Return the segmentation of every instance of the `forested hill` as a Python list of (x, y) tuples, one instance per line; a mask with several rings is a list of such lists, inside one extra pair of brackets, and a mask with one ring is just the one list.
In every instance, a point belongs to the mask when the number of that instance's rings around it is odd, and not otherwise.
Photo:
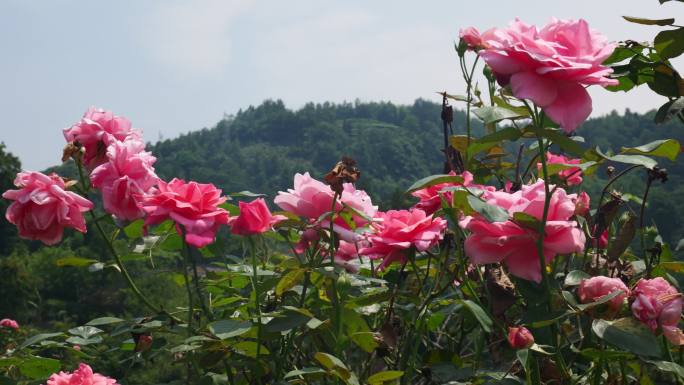
[[(296, 111), (288, 110), (281, 101), (267, 101), (257, 107), (250, 107), (218, 123), (216, 127), (197, 131), (155, 144), (149, 149), (159, 158), (155, 166), (160, 176), (166, 178), (174, 176), (202, 181), (211, 181), (228, 192), (247, 190), (271, 195), (292, 185), (294, 173), (309, 171), (314, 176), (320, 178), (344, 155), (354, 158), (362, 171), (360, 185), (375, 194), (373, 199), (388, 202), (396, 192), (395, 199), (401, 199), (401, 194), (416, 178), (441, 172), (443, 157), (439, 149), (443, 146), (443, 139), (439, 105), (418, 99), (412, 106), (399, 106), (388, 103), (324, 104), (309, 104)], [(464, 115), (457, 111), (455, 122), (464, 122)]]
[[(155, 166), (160, 176), (166, 178), (176, 177), (214, 183), (228, 193), (245, 190), (272, 195), (291, 186), (294, 173), (308, 171), (319, 179), (344, 155), (356, 159), (362, 171), (361, 186), (372, 193), (373, 200), (385, 207), (400, 205), (406, 198), (403, 192), (416, 179), (441, 172), (443, 159), (441, 151), (443, 140), (439, 104), (419, 99), (411, 105), (403, 106), (386, 103), (309, 104), (296, 111), (290, 110), (280, 101), (267, 101), (256, 107), (250, 107), (222, 120), (213, 128), (196, 131), (151, 145), (150, 150), (159, 158)], [(588, 145), (597, 145), (603, 150), (619, 150), (620, 146), (634, 146), (665, 138), (675, 138), (684, 144), (684, 126), (677, 122), (656, 126), (652, 114), (636, 114), (628, 110), (621, 114), (616, 113), (588, 120), (576, 133), (584, 137)], [(667, 198), (668, 194), (684, 195), (684, 159), (675, 164), (663, 160), (670, 173), (670, 180), (666, 185), (653, 187), (650, 213), (657, 222), (668, 224), (660, 230), (669, 238), (682, 235), (684, 208)], [(639, 196), (643, 191), (640, 174), (626, 180), (632, 193)], [(464, 134), (464, 113), (455, 111), (454, 122), (456, 134)], [(600, 182), (595, 180), (586, 186), (596, 188)]]

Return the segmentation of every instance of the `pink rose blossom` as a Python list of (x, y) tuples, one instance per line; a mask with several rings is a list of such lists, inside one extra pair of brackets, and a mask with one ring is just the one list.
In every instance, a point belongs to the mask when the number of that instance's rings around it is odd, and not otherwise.
[(508, 341), (511, 347), (515, 349), (525, 349), (530, 347), (535, 343), (534, 338), (531, 332), (524, 325), (519, 327), (509, 327), (508, 337)]
[(20, 189), (7, 191), (2, 194), (3, 198), (14, 201), (7, 209), (6, 218), (9, 222), (17, 226), (19, 231), (19, 236), (26, 239), (39, 240), (48, 245), (54, 245), (62, 239), (64, 227), (70, 227), (84, 233), (87, 231), (83, 213), (93, 208), (92, 202), (71, 191), (67, 191), (64, 180), (55, 174), (45, 175), (39, 172), (20, 172), (13, 183)]
[(588, 215), (590, 210), (590, 197), (585, 191), (578, 193), (576, 201), (575, 215), (579, 216), (583, 216), (583, 217)]
[[(558, 176), (567, 183), (568, 186), (578, 185), (582, 183), (582, 173), (580, 167), (573, 167), (562, 170), (558, 172)], [(581, 163), (580, 159), (574, 159), (566, 157), (562, 155), (557, 155), (547, 152), (546, 156), (547, 165), (558, 164), (579, 164)], [(537, 163), (537, 166), (541, 177), (542, 163)]]
[(143, 217), (145, 213), (140, 206), (143, 195), (156, 185), (158, 179), (152, 166), (157, 159), (149, 153), (144, 151), (144, 143), (136, 140), (112, 143), (107, 150), (108, 161), (95, 168), (90, 176), (91, 184), (102, 191), (104, 209), (118, 218), (131, 221)]
[(412, 192), (412, 195), (420, 199), (420, 201), (413, 206), (426, 212), (426, 214), (432, 214), (441, 208), (442, 206), (440, 195), (441, 194), (447, 202), (451, 202), (453, 193), (450, 191), (446, 191), (442, 192), (443, 189), (450, 187), (462, 186), (475, 188), (490, 191), (495, 191), (494, 187), (475, 184), (473, 182), (473, 176), (470, 172), (466, 171), (459, 175), (452, 171), (447, 175), (454, 176), (459, 176), (463, 178), (463, 183), (442, 183), (430, 186), (426, 188)]
[[(493, 28), (481, 34), (481, 45), (485, 48), (478, 52), (495, 74), (499, 82), (505, 86), (509, 84), (515, 97), (531, 100), (543, 109), (547, 116), (560, 125), (566, 132), (571, 133), (589, 116), (592, 110), (592, 101), (584, 86), (595, 85), (606, 86), (617, 85), (617, 80), (608, 78), (613, 69), (602, 65), (603, 61), (611, 55), (615, 47), (604, 36), (590, 28), (585, 20), (561, 20), (553, 19), (540, 30), (517, 19), (506, 28)], [(475, 32), (469, 32), (468, 36), (476, 36)]]
[[(539, 235), (537, 231), (510, 220), (492, 223), (480, 216), (466, 216), (459, 222), (460, 226), (471, 231), (465, 242), (465, 250), (472, 263), (481, 264), (504, 262), (512, 274), (521, 278), (538, 282), (542, 280), (537, 245)], [(556, 188), (550, 200), (543, 247), (545, 257), (548, 263), (557, 255), (584, 251), (585, 236), (576, 222), (569, 219), (574, 215), (576, 194), (567, 194), (562, 188)], [(520, 212), (530, 215), (538, 220), (542, 220), (545, 197), (544, 181), (540, 179), (535, 184), (522, 186), (521, 190), (511, 193), (503, 191), (485, 192), (484, 197), (488, 204), (498, 206), (506, 210), (512, 217), (514, 213)]]
[(642, 279), (638, 281), (633, 291), (635, 299), (631, 306), (634, 317), (646, 325), (654, 332), (661, 328), (666, 338), (672, 343), (676, 345), (684, 345), (684, 333), (677, 327), (681, 316), (683, 303), (681, 294), (662, 277), (657, 277), (653, 279)]
[(383, 269), (394, 261), (405, 262), (405, 251), (413, 246), (418, 252), (427, 250), (443, 238), (443, 234), (448, 222), (441, 218), (426, 214), (423, 210), (417, 209), (410, 210), (391, 210), (385, 213), (380, 212), (376, 215), (379, 221), (372, 224), (376, 231), (367, 238), (371, 245), (360, 250), (360, 254), (367, 256), (372, 259), (383, 259), (383, 263), (378, 268)]
[(630, 291), (623, 281), (618, 278), (611, 278), (603, 276), (598, 276), (583, 280), (580, 284), (578, 291), (579, 298), (582, 303), (588, 303), (597, 301), (602, 297), (611, 294), (616, 291), (620, 291), (622, 292), (610, 300), (608, 304), (613, 311), (618, 311), (621, 307), (625, 299), (630, 295)]
[(232, 233), (240, 235), (253, 235), (263, 233), (270, 230), (277, 223), (288, 218), (282, 215), (272, 215), (263, 198), (258, 198), (248, 203), (244, 202), (239, 202), (240, 214), (238, 217), (231, 218), (230, 224)]
[(220, 226), (229, 223), (229, 213), (218, 206), (227, 200), (221, 194), (221, 190), (216, 188), (213, 184), (201, 184), (193, 181), (188, 182), (175, 178), (167, 183), (160, 180), (157, 188), (143, 198), (142, 207), (147, 214), (145, 225), (155, 225), (169, 219), (184, 227), (185, 240), (188, 244), (198, 247), (203, 247), (213, 242)]
[(482, 37), (477, 29), (473, 27), (468, 27), (459, 31), (459, 36), (467, 45), (469, 49), (480, 49), (483, 45)]
[[(311, 177), (308, 172), (304, 174), (296, 174), (294, 178), (294, 189), (290, 189), (286, 192), (279, 192), (273, 201), (284, 210), (306, 218), (312, 223), (318, 222), (322, 228), (328, 228), (330, 224), (329, 218), (320, 218), (325, 214), (331, 212), (335, 194), (329, 186)], [(335, 210), (336, 214), (332, 229), (343, 239), (350, 242), (358, 241), (360, 237), (355, 230), (368, 224), (367, 218), (371, 218), (377, 213), (377, 206), (373, 205), (371, 199), (365, 191), (356, 189), (352, 183), (345, 183), (339, 199), (335, 204)], [(350, 214), (350, 223), (346, 221), (338, 213), (344, 210)]]
[(80, 363), (78, 369), (71, 373), (61, 371), (61, 372), (51, 375), (47, 382), (47, 385), (119, 385), (116, 380), (93, 372), (92, 368), (86, 364)]
[(0, 321), (0, 327), (2, 327), (14, 329), (19, 329), (19, 325), (16, 320), (6, 318), (1, 320)]
[(84, 165), (90, 170), (107, 161), (106, 152), (109, 145), (115, 142), (122, 142), (128, 140), (141, 140), (141, 135), (139, 130), (132, 129), (130, 121), (124, 117), (114, 115), (111, 111), (102, 110), (94, 107), (90, 107), (79, 122), (68, 128), (65, 128), (63, 133), (67, 142), (78, 142), (85, 148)]
[(337, 265), (344, 268), (348, 271), (353, 272), (359, 272), (359, 267), (360, 257), (359, 252), (362, 248), (370, 246), (368, 242), (363, 240), (355, 243), (342, 240), (340, 240), (334, 260)]

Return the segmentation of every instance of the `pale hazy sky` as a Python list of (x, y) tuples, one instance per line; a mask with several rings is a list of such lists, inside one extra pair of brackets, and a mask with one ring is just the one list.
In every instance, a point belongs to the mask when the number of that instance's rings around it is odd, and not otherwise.
[[(684, 16), (682, 4), (659, 5), (657, 0), (526, 0), (452, 1), (355, 0), (337, 1), (161, 0), (0, 0), (0, 141), (21, 158), (25, 169), (36, 170), (58, 163), (64, 143), (61, 129), (78, 120), (89, 105), (107, 108), (132, 120), (150, 142), (213, 125), (225, 115), (269, 99), (282, 99), (289, 108), (299, 108), (308, 101), (388, 101), (411, 104), (418, 96), (438, 101), (434, 91), (464, 92), (453, 47), (460, 28), (472, 25), (482, 29), (504, 25), (517, 16), (530, 23), (543, 24), (552, 16), (569, 19), (582, 17), (612, 40), (650, 40), (660, 27), (639, 26), (622, 20), (621, 15), (649, 17)], [(642, 112), (659, 106), (664, 101), (645, 88), (628, 94), (594, 89), (594, 116), (628, 108)]]

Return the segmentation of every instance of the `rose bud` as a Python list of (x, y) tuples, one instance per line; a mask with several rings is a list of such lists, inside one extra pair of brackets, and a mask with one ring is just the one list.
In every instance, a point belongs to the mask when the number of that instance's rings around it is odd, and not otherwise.
[(523, 349), (528, 348), (534, 344), (534, 338), (532, 334), (528, 329), (523, 326), (518, 327), (509, 327), (508, 341), (512, 348), (517, 349)]

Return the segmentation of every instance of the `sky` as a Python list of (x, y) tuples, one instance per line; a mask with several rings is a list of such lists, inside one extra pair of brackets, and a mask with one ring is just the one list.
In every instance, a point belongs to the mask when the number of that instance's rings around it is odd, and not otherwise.
[[(142, 128), (148, 142), (215, 125), (223, 117), (268, 99), (281, 99), (290, 108), (296, 109), (308, 102), (381, 101), (409, 104), (419, 97), (439, 101), (436, 90), (457, 94), (465, 92), (453, 46), (460, 28), (475, 26), (481, 30), (504, 25), (516, 17), (539, 26), (553, 16), (565, 19), (583, 18), (611, 40), (651, 40), (660, 27), (636, 25), (622, 20), (621, 15), (657, 18), (682, 14), (683, 5), (673, 2), (659, 5), (657, 0), (495, 0), (485, 1), (339, 0), (252, 1), (248, 0), (116, 0), (0, 0), (0, 139), (10, 151), (20, 157), (24, 170), (39, 170), (59, 163), (64, 142), (62, 129), (78, 121), (89, 106), (98, 106), (129, 118), (137, 128)], [(611, 93), (593, 86), (594, 116), (627, 109), (644, 112), (663, 104), (663, 99), (644, 87), (629, 93)]]

